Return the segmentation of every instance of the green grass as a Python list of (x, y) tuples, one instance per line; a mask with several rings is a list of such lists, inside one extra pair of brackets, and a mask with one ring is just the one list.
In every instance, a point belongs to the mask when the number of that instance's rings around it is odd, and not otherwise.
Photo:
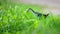
[(42, 17), (38, 17), (31, 13), (32, 12), (27, 12), (25, 11), (29, 8), (33, 8), (32, 9), (37, 12), (42, 11), (42, 9), (41, 11), (42, 7), (39, 7), (35, 5), (31, 5), (19, 4), (7, 4), (3, 5), (0, 5), (0, 34), (60, 34), (60, 17), (58, 16), (59, 17), (53, 16), (51, 14), (46, 18), (45, 19), (42, 15)]

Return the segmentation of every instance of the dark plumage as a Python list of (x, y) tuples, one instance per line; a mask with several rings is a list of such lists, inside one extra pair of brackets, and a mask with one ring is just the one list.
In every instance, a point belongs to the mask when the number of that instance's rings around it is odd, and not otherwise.
[(45, 18), (50, 14), (44, 14), (36, 12), (30, 8), (26, 11), (28, 12), (30, 9), (34, 15), (35, 14), (39, 17), (44, 16)]

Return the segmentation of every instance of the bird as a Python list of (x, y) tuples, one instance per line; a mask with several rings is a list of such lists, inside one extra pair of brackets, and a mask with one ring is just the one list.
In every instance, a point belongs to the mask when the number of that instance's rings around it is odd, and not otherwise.
[(27, 11), (27, 13), (30, 9), (33, 14), (39, 16), (37, 17), (41, 17), (44, 16), (45, 18), (50, 14), (48, 13), (49, 14), (44, 14), (37, 12), (36, 12), (31, 8), (30, 7)]

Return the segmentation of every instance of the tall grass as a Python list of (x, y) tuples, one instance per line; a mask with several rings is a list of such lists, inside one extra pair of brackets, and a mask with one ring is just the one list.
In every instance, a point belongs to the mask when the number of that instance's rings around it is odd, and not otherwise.
[(42, 15), (42, 17), (38, 17), (31, 13), (32, 12), (27, 12), (25, 11), (29, 8), (33, 8), (32, 9), (39, 12), (40, 10), (41, 12), (41, 8), (37, 6), (32, 5), (18, 4), (4, 4), (6, 5), (1, 5), (0, 8), (0, 34), (60, 34), (60, 17), (52, 16), (51, 14), (46, 18), (45, 19)]

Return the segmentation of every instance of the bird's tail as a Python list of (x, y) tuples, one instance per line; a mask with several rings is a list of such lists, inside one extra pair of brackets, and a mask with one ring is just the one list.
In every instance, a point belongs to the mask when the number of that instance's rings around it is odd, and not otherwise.
[(50, 13), (44, 15), (46, 18), (49, 14)]

